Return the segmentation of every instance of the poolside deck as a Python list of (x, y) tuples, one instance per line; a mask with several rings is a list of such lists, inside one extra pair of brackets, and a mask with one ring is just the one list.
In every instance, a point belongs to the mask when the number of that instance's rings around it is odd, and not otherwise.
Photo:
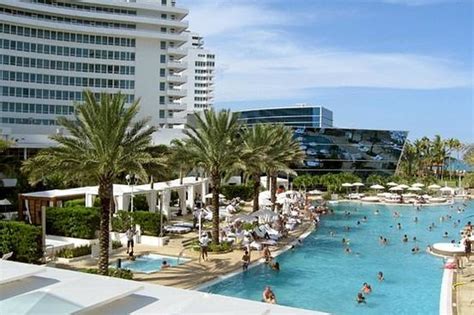
[(453, 304), (453, 314), (463, 315), (474, 314), (474, 255), (470, 257), (468, 263), (464, 257), (464, 268), (455, 274), (455, 277), (453, 283), (458, 285), (453, 290), (453, 294), (455, 306)]

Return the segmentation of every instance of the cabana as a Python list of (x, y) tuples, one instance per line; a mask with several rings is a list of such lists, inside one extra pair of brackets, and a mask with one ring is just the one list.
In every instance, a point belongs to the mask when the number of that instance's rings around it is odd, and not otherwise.
[[(129, 209), (131, 197), (138, 195), (145, 195), (148, 202), (148, 211), (157, 212), (158, 199), (158, 195), (161, 195), (162, 208), (163, 212), (169, 217), (171, 208), (170, 210), (171, 191), (178, 191), (180, 203), (179, 207), (182, 212), (186, 212), (186, 207), (193, 208), (195, 197), (201, 199), (207, 193), (208, 185), (208, 178), (203, 178), (187, 177), (182, 179), (178, 179), (166, 182), (159, 182), (151, 184), (137, 185), (133, 186), (117, 184), (113, 184), (113, 211), (125, 210)], [(41, 224), (41, 209), (48, 207), (62, 207), (65, 201), (84, 197), (86, 207), (93, 207), (94, 197), (98, 196), (98, 186), (87, 186), (78, 188), (42, 191), (29, 193), (19, 194), (18, 211), (19, 220), (24, 220), (25, 213), (29, 222), (35, 224)]]

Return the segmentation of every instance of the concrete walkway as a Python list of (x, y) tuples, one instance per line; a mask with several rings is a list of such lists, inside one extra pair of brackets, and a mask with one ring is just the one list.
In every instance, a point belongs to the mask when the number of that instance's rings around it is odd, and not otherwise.
[(463, 258), (464, 268), (458, 271), (455, 275), (453, 282), (453, 295), (454, 299), (453, 304), (453, 314), (463, 315), (474, 314), (474, 255), (472, 255), (467, 263), (465, 258)]

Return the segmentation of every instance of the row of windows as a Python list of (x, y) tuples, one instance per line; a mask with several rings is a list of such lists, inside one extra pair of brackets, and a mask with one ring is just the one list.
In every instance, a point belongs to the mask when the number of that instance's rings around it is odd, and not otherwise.
[(210, 84), (208, 83), (195, 83), (194, 86), (199, 88), (199, 87), (201, 88), (205, 88), (210, 86)]
[(114, 14), (131, 15), (137, 15), (137, 12), (133, 10), (128, 10), (113, 8), (96, 6), (76, 4), (67, 2), (56, 1), (46, 0), (30, 0), (34, 3), (44, 4), (51, 5), (59, 7), (72, 8), (72, 9), (90, 11), (94, 12)]
[(195, 64), (195, 66), (200, 67), (207, 67), (205, 66), (213, 67), (215, 66), (215, 62), (211, 62), (207, 61), (209, 62), (196, 61)]
[(196, 101), (207, 102), (208, 100), (208, 98), (206, 97), (194, 97), (195, 102)]
[[(211, 54), (207, 54), (207, 58), (212, 59), (216, 58), (215, 57), (215, 55)], [(206, 58), (206, 55), (204, 54), (198, 54), (198, 57), (205, 58)]]
[(130, 66), (109, 65), (101, 64), (95, 64), (76, 62), (60, 61), (45, 59), (12, 56), (10, 55), (0, 55), (0, 64), (32, 68), (45, 69), (50, 69), (81, 72), (100, 73), (118, 74), (127, 75), (135, 75), (135, 66)]
[(207, 81), (212, 81), (212, 77), (198, 76), (193, 77), (196, 79), (194, 80)]
[(197, 74), (208, 74), (206, 73), (212, 74), (213, 71), (211, 70), (204, 70), (196, 69), (195, 72)]
[(208, 94), (208, 91), (198, 90), (193, 91), (196, 93), (194, 94), (199, 94), (203, 95), (204, 94)]
[(131, 89), (135, 88), (133, 80), (127, 80), (105, 79), (98, 78), (76, 77), (41, 74), (23, 72), (7, 71), (0, 70), (0, 79), (7, 81), (27, 82), (45, 84), (86, 87), (109, 88)]
[(18, 124), (39, 125), (57, 125), (57, 121), (50, 119), (43, 119), (23, 118), (14, 118), (2, 117), (2, 121), (0, 121), (4, 124)]
[(103, 36), (72, 33), (39, 29), (0, 23), (0, 33), (4, 33), (28, 37), (56, 40), (59, 41), (72, 42), (101, 45), (131, 47), (135, 47), (136, 43), (135, 39)]
[(105, 50), (81, 48), (75, 48), (71, 47), (32, 43), (5, 39), (0, 39), (0, 48), (21, 51), (55, 55), (87, 58), (106, 59), (116, 60), (135, 61), (135, 52), (125, 52)]
[(1, 107), (3, 112), (15, 112), (28, 113), (47, 114), (68, 115), (72, 115), (74, 112), (74, 106), (60, 105), (53, 105), (39, 104), (25, 103), (7, 102), (3, 102)]
[[(63, 100), (76, 101), (83, 101), (83, 92), (69, 91), (54, 90), (42, 89), (26, 88), (16, 87), (7, 87), (3, 86), (1, 89), (1, 96), (19, 97), (26, 98), (49, 99)], [(134, 101), (134, 95), (130, 94), (124, 94), (126, 102), (130, 103)], [(100, 95), (98, 92), (98, 98)]]
[(116, 23), (93, 20), (79, 19), (53, 15), (35, 13), (18, 10), (8, 8), (0, 7), (0, 13), (4, 13), (16, 16), (26, 17), (41, 20), (51, 21), (70, 24), (90, 26), (96, 26), (109, 28), (126, 29), (135, 29), (136, 27), (134, 24)]

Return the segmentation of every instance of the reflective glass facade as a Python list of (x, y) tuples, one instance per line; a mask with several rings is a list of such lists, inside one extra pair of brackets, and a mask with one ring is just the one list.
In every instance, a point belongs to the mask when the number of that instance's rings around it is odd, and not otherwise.
[(240, 113), (240, 120), (243, 124), (248, 125), (259, 123), (283, 123), (283, 124), (295, 127), (332, 127), (333, 125), (332, 112), (325, 108), (318, 106), (312, 107), (291, 107), (281, 108), (261, 109), (241, 111)]
[(375, 173), (383, 175), (392, 175), (396, 170), (407, 136), (407, 131), (372, 130), (354, 129), (318, 128), (295, 128), (295, 135), (306, 155), (304, 165), (294, 168), (300, 173), (317, 173), (338, 172), (343, 171), (354, 172), (363, 177)]

